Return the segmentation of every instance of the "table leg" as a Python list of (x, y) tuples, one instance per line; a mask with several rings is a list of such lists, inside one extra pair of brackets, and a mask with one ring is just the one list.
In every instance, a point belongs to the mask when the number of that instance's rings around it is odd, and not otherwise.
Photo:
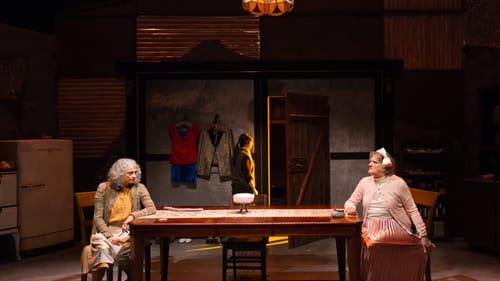
[(335, 237), (336, 241), (337, 256), (338, 262), (339, 281), (344, 281), (346, 277), (346, 241), (345, 237), (341, 236), (337, 236), (339, 237)]
[(131, 240), (131, 276), (130, 280), (135, 281), (141, 281), (143, 273), (143, 268), (144, 246), (145, 246), (144, 239), (145, 237), (142, 235), (135, 234), (130, 236)]
[(168, 279), (168, 270), (169, 256), (169, 252), (170, 238), (168, 237), (160, 237), (160, 267), (161, 281), (167, 281)]
[(347, 258), (349, 269), (349, 280), (352, 281), (359, 281), (360, 279), (360, 272), (361, 250), (361, 238), (362, 237), (358, 236), (347, 237), (347, 249), (348, 253)]

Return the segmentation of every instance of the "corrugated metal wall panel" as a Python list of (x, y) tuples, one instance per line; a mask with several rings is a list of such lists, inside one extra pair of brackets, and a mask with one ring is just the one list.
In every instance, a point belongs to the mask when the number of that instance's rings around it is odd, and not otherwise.
[(59, 134), (61, 138), (73, 139), (74, 158), (96, 158), (103, 157), (109, 149), (111, 145), (120, 135), (124, 127), (125, 122), (126, 100), (126, 82), (111, 78), (97, 78), (93, 79), (61, 79), (58, 83), (58, 94), (57, 103)]
[(227, 17), (188, 17), (146, 16), (139, 16), (137, 19), (136, 36), (136, 58), (137, 62), (158, 62), (164, 60), (173, 60), (181, 58), (184, 55), (192, 48), (204, 41), (219, 40), (221, 44), (241, 55), (256, 59), (260, 59), (260, 37), (259, 18), (251, 16)]

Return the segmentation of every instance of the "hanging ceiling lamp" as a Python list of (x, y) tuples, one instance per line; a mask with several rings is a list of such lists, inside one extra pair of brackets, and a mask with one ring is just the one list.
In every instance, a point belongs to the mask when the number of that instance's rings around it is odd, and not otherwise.
[(242, 5), (244, 9), (254, 15), (259, 16), (265, 15), (278, 16), (282, 15), (289, 12), (293, 9), (294, 4), (294, 0), (242, 0)]

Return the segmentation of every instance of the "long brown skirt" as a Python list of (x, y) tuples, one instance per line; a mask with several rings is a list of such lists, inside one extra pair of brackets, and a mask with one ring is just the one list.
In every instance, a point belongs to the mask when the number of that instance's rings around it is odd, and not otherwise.
[(423, 281), (425, 276), (425, 269), (427, 258), (424, 247), (420, 243), (420, 238), (409, 234), (392, 218), (367, 218), (364, 222), (362, 230), (363, 243), (362, 245), (361, 268), (361, 280), (366, 281)]

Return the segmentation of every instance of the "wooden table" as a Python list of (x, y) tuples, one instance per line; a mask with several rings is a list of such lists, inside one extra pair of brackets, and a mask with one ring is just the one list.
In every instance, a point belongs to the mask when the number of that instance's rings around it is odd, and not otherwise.
[(168, 261), (170, 237), (205, 237), (212, 236), (227, 237), (255, 235), (262, 236), (290, 235), (297, 236), (334, 236), (336, 240), (340, 280), (345, 280), (346, 244), (348, 253), (349, 281), (359, 281), (360, 264), (361, 230), (361, 221), (358, 217), (350, 218), (333, 218), (328, 211), (334, 206), (266, 206), (264, 207), (251, 207), (250, 212), (246, 214), (240, 214), (237, 207), (203, 207), (203, 210), (192, 217), (186, 212), (179, 217), (165, 215), (165, 211), (161, 211), (152, 217), (137, 218), (130, 223), (131, 249), (131, 280), (135, 281), (142, 280), (145, 239), (149, 237), (160, 237), (160, 254), (161, 280), (166, 281), (168, 276)]

